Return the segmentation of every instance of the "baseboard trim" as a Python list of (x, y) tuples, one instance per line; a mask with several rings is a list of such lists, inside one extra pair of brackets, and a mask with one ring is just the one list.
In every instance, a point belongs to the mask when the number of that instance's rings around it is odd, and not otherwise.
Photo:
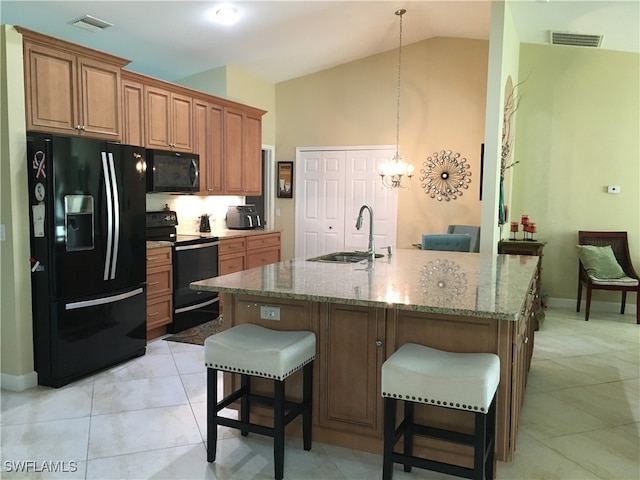
[[(620, 313), (620, 302), (609, 302), (597, 301), (591, 300), (591, 312), (594, 313), (600, 312), (605, 313)], [(550, 298), (548, 304), (549, 308), (565, 308), (575, 310), (576, 306), (576, 299), (566, 298)], [(625, 315), (636, 316), (636, 304), (627, 302), (625, 310)], [(580, 312), (583, 313), (586, 307), (586, 302), (583, 300), (581, 304)]]
[(33, 371), (22, 375), (13, 375), (5, 373), (0, 373), (0, 385), (1, 389), (11, 391), (18, 392), (26, 390), (37, 386), (37, 381), (38, 379), (37, 372)]

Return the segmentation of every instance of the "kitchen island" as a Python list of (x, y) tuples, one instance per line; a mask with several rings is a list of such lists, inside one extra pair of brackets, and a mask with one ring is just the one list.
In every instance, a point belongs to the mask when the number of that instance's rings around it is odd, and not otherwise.
[[(317, 354), (314, 369), (314, 440), (381, 454), (383, 417), (380, 384), (380, 365), (401, 345), (410, 342), (454, 352), (493, 352), (501, 358), (501, 376), (498, 390), (496, 458), (507, 462), (513, 458), (520, 413), (533, 346), (533, 323), (531, 317), (538, 257), (412, 250), (397, 250), (393, 256), (355, 263), (327, 263), (296, 259), (192, 283), (194, 289), (224, 292), (225, 328), (248, 322), (275, 329), (313, 331), (317, 336)], [(473, 415), (458, 410), (436, 412), (428, 405), (419, 405), (415, 415), (439, 426), (471, 431)], [(469, 465), (472, 452), (464, 448), (421, 439), (415, 446), (428, 445), (435, 459)], [(300, 378), (294, 376), (287, 384), (288, 395), (299, 399)], [(229, 391), (239, 378), (225, 373), (225, 392)]]

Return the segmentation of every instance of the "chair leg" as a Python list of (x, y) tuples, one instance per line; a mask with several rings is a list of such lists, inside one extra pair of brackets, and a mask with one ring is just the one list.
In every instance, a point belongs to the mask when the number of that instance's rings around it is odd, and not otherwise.
[(209, 463), (214, 462), (216, 457), (217, 437), (217, 369), (208, 368), (207, 371), (207, 460)]
[(312, 438), (312, 394), (313, 372), (313, 362), (310, 362), (303, 367), (303, 401), (304, 405), (303, 416), (303, 446), (306, 451), (311, 450)]
[(487, 440), (486, 432), (487, 428), (487, 415), (483, 413), (477, 412), (473, 415), (475, 416), (474, 445), (474, 455), (473, 478), (475, 480), (484, 480), (485, 468), (485, 456)]
[(589, 285), (587, 288), (586, 306), (585, 311), (585, 321), (589, 321), (590, 308), (592, 292), (592, 290)]
[(636, 321), (640, 326), (640, 289), (637, 293), (636, 300)]
[(383, 480), (392, 480), (393, 474), (393, 453), (395, 433), (396, 413), (396, 400), (385, 396), (384, 401), (384, 414), (383, 437)]
[(285, 385), (284, 381), (278, 380), (274, 380), (274, 457), (275, 473), (274, 478), (277, 480), (282, 480), (283, 476), (284, 460), (284, 439), (285, 441), (284, 428), (285, 406), (284, 404), (285, 390)]
[[(245, 393), (240, 400), (240, 421), (248, 425), (250, 418), (250, 403), (249, 396), (251, 393), (251, 383), (250, 376), (242, 374), (241, 377), (241, 388), (244, 389)], [(249, 432), (241, 429), (241, 436), (247, 436)]]
[[(409, 401), (404, 401), (404, 421), (408, 422), (409, 426), (404, 433), (404, 454), (408, 456), (413, 456), (413, 440), (414, 432), (413, 428), (414, 420), (414, 403)], [(404, 464), (404, 472), (411, 472), (412, 468), (411, 465)]]
[(582, 291), (582, 285), (580, 281), (578, 281), (577, 303), (576, 308), (576, 312), (580, 312), (581, 303)]
[(495, 476), (495, 472), (494, 468), (495, 464), (495, 452), (496, 444), (495, 440), (496, 422), (496, 397), (494, 397), (488, 411), (486, 419), (486, 429), (487, 437), (486, 444), (489, 445), (490, 449), (487, 455), (485, 466), (485, 478), (488, 480), (493, 480)]
[(622, 291), (622, 296), (621, 309), (620, 314), (624, 314), (625, 310), (626, 302), (626, 291)]

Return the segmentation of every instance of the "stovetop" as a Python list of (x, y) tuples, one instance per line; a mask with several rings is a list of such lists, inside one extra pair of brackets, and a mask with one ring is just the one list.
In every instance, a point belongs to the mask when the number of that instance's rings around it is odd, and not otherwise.
[(178, 234), (175, 226), (179, 224), (176, 211), (162, 211), (158, 212), (146, 212), (146, 236), (147, 240), (160, 241), (169, 241), (178, 244), (191, 244), (217, 241), (219, 237), (214, 237), (209, 234)]

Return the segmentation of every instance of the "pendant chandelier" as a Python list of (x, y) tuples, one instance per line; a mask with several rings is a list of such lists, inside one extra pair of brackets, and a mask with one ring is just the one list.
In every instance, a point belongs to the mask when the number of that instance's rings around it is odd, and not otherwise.
[(402, 16), (406, 13), (406, 9), (399, 9), (394, 14), (400, 17), (399, 28), (398, 70), (397, 83), (397, 103), (396, 126), (396, 150), (394, 156), (389, 160), (382, 164), (379, 173), (384, 186), (390, 188), (404, 188), (408, 186), (413, 173), (413, 166), (407, 164), (399, 153), (400, 105), (401, 79), (401, 61), (402, 39)]

